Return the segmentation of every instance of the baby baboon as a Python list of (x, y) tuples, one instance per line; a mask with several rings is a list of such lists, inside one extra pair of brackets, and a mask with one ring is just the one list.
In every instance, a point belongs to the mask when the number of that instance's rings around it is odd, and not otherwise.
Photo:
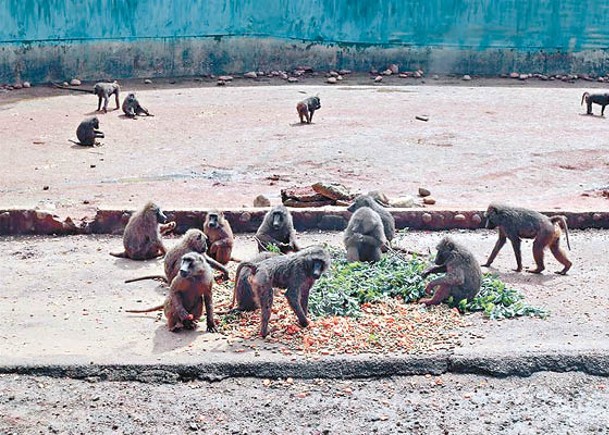
[(139, 102), (134, 93), (129, 93), (124, 100), (122, 104), (122, 110), (127, 117), (135, 118), (138, 114), (139, 115), (145, 114), (147, 116), (153, 116), (148, 111), (148, 110), (141, 106)]
[(268, 249), (270, 245), (276, 245), (282, 253), (294, 252), (299, 250), (295, 240), (295, 231), (291, 214), (287, 208), (281, 204), (272, 208), (264, 217), (263, 221), (256, 234), (256, 238), (258, 243), (259, 253)]
[(301, 123), (305, 123), (310, 124), (312, 121), (314, 112), (321, 108), (319, 96), (316, 95), (308, 98), (298, 103), (296, 107)]
[(537, 268), (528, 272), (535, 273), (540, 273), (545, 269), (544, 262), (544, 249), (549, 246), (553, 256), (565, 267), (558, 274), (566, 274), (573, 264), (567, 257), (565, 252), (560, 246), (561, 227), (565, 232), (567, 245), (570, 249), (566, 216), (559, 215), (548, 217), (532, 210), (496, 204), (490, 204), (485, 214), (487, 228), (491, 225), (498, 227), (499, 237), (484, 267), (489, 267), (505, 243), (507, 238), (511, 241), (516, 258), (517, 264), (516, 272), (522, 271), (521, 247), (521, 238), (534, 239), (533, 246), (533, 254)]
[(199, 320), (202, 316), (203, 302), (205, 303), (207, 326), (207, 332), (217, 332), (213, 316), (213, 306), (212, 293), (213, 277), (210, 267), (204, 257), (194, 252), (190, 252), (181, 257), (179, 272), (171, 283), (170, 292), (164, 304), (144, 310), (125, 310), (130, 313), (145, 313), (164, 309), (164, 313), (167, 318), (169, 331), (175, 332), (184, 329), (195, 329)]
[(378, 213), (383, 223), (386, 240), (389, 242), (394, 238), (395, 232), (395, 221), (392, 215), (369, 195), (359, 195), (351, 205), (346, 209), (353, 214), (358, 209), (362, 207), (368, 207)]
[(604, 116), (604, 111), (606, 106), (609, 105), (609, 93), (597, 94), (591, 94), (585, 91), (582, 96), (581, 105), (583, 105), (585, 100), (587, 107), (587, 114), (592, 116), (592, 104), (594, 103), (602, 106), (601, 112), (601, 116)]
[(223, 212), (219, 211), (211, 211), (207, 213), (203, 226), (203, 230), (207, 238), (209, 255), (221, 264), (226, 264), (230, 261), (234, 242), (234, 237), (230, 224), (225, 218)]
[(437, 254), (435, 260), (436, 266), (432, 266), (423, 272), (422, 276), (426, 278), (429, 274), (446, 272), (444, 276), (433, 280), (428, 283), (425, 289), (426, 294), (430, 295), (434, 292), (432, 298), (422, 299), (419, 301), (426, 305), (437, 305), (451, 296), (458, 302), (464, 299), (470, 300), (474, 298), (480, 290), (482, 277), (481, 269), (472, 253), (468, 249), (462, 245), (457, 243), (447, 236), (443, 238), (437, 246)]
[(159, 275), (152, 275), (126, 280), (125, 283), (130, 283), (147, 279), (161, 279), (170, 284), (180, 270), (180, 265), (182, 257), (189, 252), (194, 252), (202, 255), (211, 267), (222, 272), (222, 280), (229, 280), (229, 272), (223, 265), (205, 255), (208, 243), (207, 238), (201, 230), (195, 229), (189, 229), (175, 246), (168, 250), (164, 258), (164, 270), (165, 276)]
[(261, 322), (260, 335), (265, 338), (268, 334), (268, 324), (271, 314), (273, 299), (273, 287), (286, 289), (285, 295), (301, 326), (306, 327), (309, 323), (307, 317), (309, 292), (314, 283), (330, 265), (330, 256), (322, 247), (308, 247), (296, 253), (275, 256), (255, 263), (242, 262), (239, 267), (241, 273), (250, 268), (251, 275), (247, 278), (250, 288), (240, 286), (241, 280), (239, 275), (235, 278), (234, 300), (237, 305), (236, 311), (261, 307)]
[(356, 261), (364, 261), (375, 262), (381, 259), (381, 249), (387, 242), (381, 218), (377, 212), (368, 207), (362, 207), (357, 209), (350, 219), (344, 235), (344, 242), (347, 252), (347, 260), (351, 262)]
[(148, 202), (143, 209), (133, 214), (130, 218), (125, 228), (123, 238), (124, 251), (120, 253), (110, 253), (110, 255), (123, 258), (129, 258), (133, 260), (145, 260), (154, 258), (164, 255), (166, 251), (161, 239), (161, 230), (165, 233), (176, 227), (175, 221), (159, 227), (159, 223), (163, 224), (168, 220), (158, 206), (152, 202)]
[(99, 130), (99, 121), (97, 117), (92, 117), (84, 120), (80, 123), (76, 131), (77, 137), (81, 145), (88, 146), (95, 146), (97, 138), (105, 138), (104, 133)]

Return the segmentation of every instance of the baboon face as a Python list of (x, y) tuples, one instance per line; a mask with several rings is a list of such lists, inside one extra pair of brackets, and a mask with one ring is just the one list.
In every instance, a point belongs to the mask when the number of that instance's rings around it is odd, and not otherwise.
[(370, 197), (371, 196), (365, 195), (359, 195), (355, 200), (347, 209), (349, 212), (353, 213), (358, 209), (364, 207), (368, 207), (372, 208), (372, 202), (375, 200)]
[(158, 222), (162, 224), (166, 223), (167, 222), (167, 218), (166, 216), (159, 207), (155, 205), (155, 212), (157, 219)]
[(129, 93), (126, 98), (128, 99), (126, 100), (132, 101), (136, 99), (135, 94), (133, 93)]
[(318, 96), (313, 96), (308, 99), (307, 104), (309, 110), (317, 110), (321, 108), (320, 99)]
[(180, 275), (184, 278), (191, 278), (204, 273), (203, 262), (206, 262), (201, 255), (192, 252), (184, 255), (181, 260)]
[(489, 206), (484, 214), (485, 220), (486, 218), (485, 228), (489, 228), (491, 224), (492, 225), (496, 225), (499, 222), (500, 218), (499, 213), (500, 215), (499, 209), (494, 205), (489, 205)]
[(190, 229), (186, 232), (185, 237), (187, 241), (187, 246), (193, 251), (200, 253), (205, 253), (207, 250), (207, 238), (203, 232), (197, 229)]
[(274, 229), (278, 229), (282, 227), (284, 223), (285, 217), (284, 213), (279, 210), (277, 210), (272, 213), (272, 225)]
[(436, 265), (440, 265), (445, 264), (448, 260), (452, 252), (455, 248), (454, 242), (452, 242), (449, 238), (445, 237), (440, 242), (436, 247), (437, 251), (435, 262)]
[(219, 225), (220, 221), (220, 217), (219, 213), (208, 213), (207, 217), (208, 221), (208, 226), (211, 228), (217, 228)]
[(97, 117), (93, 117), (91, 121), (91, 125), (96, 129), (99, 129), (99, 119)]
[(323, 248), (317, 247), (312, 247), (314, 248), (309, 248), (300, 252), (299, 255), (305, 255), (308, 263), (308, 271), (311, 276), (316, 279), (320, 278), (323, 273), (329, 268), (330, 264), (330, 258), (327, 252)]

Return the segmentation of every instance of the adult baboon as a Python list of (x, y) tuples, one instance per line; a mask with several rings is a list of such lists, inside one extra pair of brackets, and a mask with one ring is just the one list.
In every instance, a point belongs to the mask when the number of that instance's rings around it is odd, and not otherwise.
[(243, 265), (252, 264), (256, 265), (265, 260), (283, 254), (267, 251), (259, 253), (252, 259), (245, 263), (240, 263), (237, 268), (235, 274), (235, 284), (232, 301), (228, 309), (235, 311), (255, 311), (259, 306), (254, 299), (249, 279), (252, 274), (252, 269)]
[(318, 95), (307, 98), (298, 103), (296, 107), (301, 123), (305, 123), (309, 124), (312, 122), (314, 111), (321, 109), (320, 99)]
[(245, 262), (240, 264), (240, 273), (249, 268), (251, 274), (247, 279), (249, 287), (239, 285), (243, 280), (237, 275), (235, 282), (234, 299), (237, 306), (236, 311), (243, 310), (251, 310), (257, 307), (261, 308), (261, 322), (260, 335), (265, 338), (268, 334), (268, 326), (273, 300), (273, 287), (286, 289), (285, 295), (290, 306), (296, 315), (302, 328), (308, 326), (309, 322), (307, 318), (309, 291), (314, 283), (330, 265), (330, 256), (322, 247), (308, 247), (296, 253), (275, 256), (254, 264)]
[(77, 128), (76, 133), (79, 142), (78, 144), (85, 146), (95, 146), (97, 138), (103, 138), (105, 137), (104, 133), (99, 130), (99, 119), (96, 117), (90, 117), (92, 118), (87, 118), (81, 122)]
[(103, 108), (103, 113), (107, 112), (108, 100), (113, 95), (115, 96), (116, 110), (120, 109), (119, 101), (120, 85), (115, 81), (111, 83), (105, 82), (97, 82), (92, 90), (69, 87), (60, 85), (54, 83), (53, 85), (58, 88), (73, 91), (90, 93), (95, 94), (98, 98), (98, 106), (97, 111), (101, 111), (102, 99), (104, 103)]
[(420, 302), (426, 305), (437, 305), (451, 296), (457, 302), (465, 299), (470, 300), (474, 298), (480, 290), (482, 278), (481, 268), (472, 253), (464, 246), (454, 241), (451, 237), (448, 236), (443, 238), (437, 246), (437, 254), (435, 260), (436, 266), (432, 266), (423, 272), (422, 276), (426, 278), (429, 274), (436, 273), (447, 273), (443, 276), (433, 280), (428, 283), (425, 289), (425, 293), (429, 295), (433, 294), (432, 298), (421, 299)]
[(347, 209), (349, 212), (354, 213), (358, 209), (362, 207), (368, 207), (378, 213), (382, 221), (386, 238), (389, 244), (394, 237), (395, 233), (395, 221), (392, 215), (369, 195), (359, 195)]
[(544, 249), (549, 246), (553, 256), (565, 267), (558, 274), (566, 274), (573, 264), (567, 257), (565, 252), (560, 246), (561, 227), (565, 232), (567, 244), (570, 250), (567, 221), (565, 216), (559, 215), (548, 217), (538, 212), (528, 209), (496, 204), (490, 204), (485, 214), (487, 229), (490, 225), (498, 227), (499, 237), (487, 261), (483, 266), (489, 267), (505, 243), (507, 239), (511, 240), (517, 263), (516, 273), (522, 271), (521, 246), (521, 238), (534, 239), (533, 246), (533, 254), (537, 267), (529, 273), (540, 273), (545, 269), (544, 262)]
[(281, 204), (272, 208), (264, 217), (263, 221), (256, 234), (259, 252), (261, 252), (269, 249), (269, 245), (276, 245), (282, 253), (294, 252), (300, 250), (295, 240), (295, 231), (291, 214), (287, 208)]
[(604, 116), (604, 111), (606, 106), (609, 105), (609, 93), (597, 94), (591, 94), (585, 91), (582, 96), (581, 105), (585, 102), (587, 106), (587, 114), (592, 116), (592, 103), (597, 104), (602, 107), (601, 112), (601, 116)]
[(159, 223), (164, 224), (167, 219), (159, 207), (152, 202), (148, 202), (143, 209), (134, 213), (130, 218), (125, 228), (123, 238), (124, 251), (120, 253), (109, 253), (115, 257), (128, 258), (135, 260), (146, 260), (158, 257), (164, 255), (166, 251), (161, 239), (161, 232), (165, 233), (175, 228), (175, 221), (164, 225), (159, 228)]
[(136, 116), (145, 114), (147, 116), (152, 116), (147, 109), (141, 106), (139, 102), (134, 93), (129, 93), (124, 100), (122, 104), (122, 110), (127, 117), (135, 118)]
[(207, 332), (217, 332), (213, 316), (213, 303), (212, 294), (213, 276), (209, 265), (203, 256), (194, 252), (190, 252), (181, 258), (179, 272), (171, 283), (170, 292), (164, 304), (144, 310), (125, 310), (130, 313), (145, 313), (164, 309), (164, 313), (167, 318), (169, 331), (175, 332), (184, 329), (194, 329), (202, 315), (203, 301), (205, 305), (207, 325)]
[(347, 252), (347, 260), (351, 262), (356, 261), (366, 261), (375, 262), (380, 260), (381, 256), (381, 248), (387, 243), (381, 218), (377, 212), (368, 207), (362, 207), (357, 209), (350, 219), (344, 235), (344, 242)]
[(225, 218), (223, 212), (214, 210), (207, 213), (203, 226), (203, 230), (207, 238), (209, 255), (221, 264), (227, 264), (231, 259), (232, 251), (234, 243), (234, 236), (229, 222)]

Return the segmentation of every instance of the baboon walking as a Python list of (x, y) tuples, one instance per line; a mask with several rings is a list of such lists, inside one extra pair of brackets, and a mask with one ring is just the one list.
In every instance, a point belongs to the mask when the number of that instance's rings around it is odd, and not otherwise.
[(301, 123), (311, 124), (313, 117), (314, 111), (321, 109), (320, 99), (318, 95), (307, 98), (298, 103), (296, 107)]
[(587, 106), (587, 115), (593, 115), (592, 108), (592, 103), (597, 104), (601, 106), (601, 116), (604, 116), (604, 111), (606, 106), (609, 105), (609, 93), (597, 94), (591, 94), (585, 91), (582, 96), (581, 105), (585, 102)]
[(95, 94), (98, 98), (98, 106), (97, 110), (98, 112), (102, 110), (102, 100), (103, 102), (103, 112), (106, 113), (109, 99), (113, 94), (115, 96), (116, 110), (120, 108), (119, 102), (120, 86), (116, 81), (111, 83), (105, 82), (97, 82), (92, 90), (64, 86), (53, 83), (54, 86), (58, 88), (73, 91), (82, 92)]
[(540, 273), (545, 269), (544, 262), (544, 248), (549, 247), (553, 255), (564, 267), (558, 274), (565, 275), (572, 266), (572, 262), (568, 259), (565, 251), (561, 248), (560, 243), (561, 227), (565, 232), (567, 244), (570, 250), (567, 221), (565, 216), (559, 215), (548, 217), (533, 210), (496, 204), (490, 204), (485, 215), (487, 229), (490, 225), (498, 227), (499, 237), (484, 267), (489, 267), (508, 239), (512, 244), (517, 263), (516, 273), (522, 271), (521, 244), (521, 238), (534, 239), (533, 246), (533, 254), (537, 267), (529, 273)]

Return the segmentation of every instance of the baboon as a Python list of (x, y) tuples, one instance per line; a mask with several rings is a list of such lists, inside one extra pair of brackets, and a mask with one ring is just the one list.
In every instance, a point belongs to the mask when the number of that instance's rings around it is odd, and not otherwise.
[(125, 283), (130, 283), (147, 279), (160, 279), (170, 284), (180, 270), (180, 266), (181, 258), (186, 254), (190, 252), (194, 252), (202, 255), (211, 267), (222, 272), (222, 280), (229, 280), (230, 276), (228, 271), (223, 265), (206, 255), (207, 247), (208, 243), (207, 238), (201, 230), (197, 229), (189, 229), (175, 246), (168, 250), (164, 258), (164, 271), (165, 275), (152, 275), (126, 280)]
[(344, 235), (344, 242), (347, 252), (347, 260), (351, 262), (356, 261), (364, 261), (375, 262), (380, 260), (382, 247), (386, 245), (387, 242), (381, 218), (377, 212), (368, 207), (362, 207), (357, 209), (350, 219)]
[(105, 137), (104, 133), (99, 130), (99, 119), (96, 117), (90, 117), (92, 118), (87, 118), (80, 123), (76, 131), (76, 135), (79, 141), (80, 145), (89, 146), (95, 146), (97, 138), (103, 138)]
[(281, 204), (272, 208), (264, 217), (263, 221), (256, 234), (259, 252), (268, 250), (270, 245), (276, 245), (282, 253), (297, 252), (299, 248), (295, 240), (295, 231), (291, 214), (287, 208)]
[(115, 81), (111, 83), (105, 82), (99, 82), (95, 84), (93, 90), (76, 88), (64, 86), (53, 83), (54, 86), (58, 88), (73, 91), (90, 93), (95, 94), (98, 98), (98, 106), (97, 111), (99, 112), (101, 110), (102, 100), (104, 101), (103, 112), (106, 113), (107, 111), (108, 101), (111, 96), (114, 95), (116, 104), (116, 110), (120, 109), (119, 101), (120, 85)]
[[(240, 263), (235, 272), (235, 289), (234, 289), (232, 301), (229, 307), (232, 311), (255, 311), (258, 307), (253, 299), (251, 286), (249, 282), (249, 278), (252, 274), (251, 268), (242, 266), (245, 263)], [(276, 252), (265, 251), (258, 254), (252, 259), (245, 264), (257, 264), (267, 259), (277, 256), (282, 254)], [(236, 301), (239, 300), (239, 305), (235, 308)]]
[(301, 123), (305, 123), (310, 124), (312, 121), (314, 112), (321, 108), (320, 99), (317, 95), (308, 98), (298, 103), (296, 107)]
[[(165, 223), (167, 219), (159, 207), (152, 202), (148, 202), (143, 209), (134, 213), (130, 218), (125, 228), (123, 238), (124, 251), (120, 253), (109, 253), (115, 257), (128, 258), (135, 260), (146, 260), (165, 255), (166, 251), (161, 239), (161, 232), (165, 233), (170, 231), (176, 226), (175, 222)], [(159, 223), (164, 225), (159, 226)]]
[(521, 245), (521, 238), (534, 239), (533, 246), (533, 254), (537, 268), (528, 272), (535, 273), (540, 273), (545, 269), (544, 262), (544, 249), (549, 246), (553, 256), (565, 267), (558, 274), (565, 275), (572, 266), (572, 262), (567, 258), (566, 253), (560, 246), (561, 227), (565, 232), (567, 244), (570, 250), (567, 221), (565, 216), (559, 215), (548, 217), (532, 210), (496, 204), (490, 204), (485, 214), (487, 228), (491, 225), (498, 227), (499, 237), (484, 267), (489, 267), (508, 238), (511, 241), (517, 262), (516, 272), (522, 272)]
[(358, 209), (362, 207), (368, 207), (378, 213), (383, 223), (384, 230), (386, 238), (389, 244), (394, 237), (395, 233), (395, 221), (392, 215), (382, 206), (369, 195), (359, 195), (351, 205), (346, 209), (353, 214)]
[(436, 273), (447, 273), (443, 276), (433, 280), (428, 283), (424, 292), (428, 295), (434, 294), (431, 298), (421, 299), (420, 302), (426, 305), (437, 305), (451, 296), (458, 302), (464, 299), (471, 300), (477, 295), (481, 287), (482, 275), (480, 267), (472, 253), (464, 246), (456, 242), (451, 238), (446, 235), (437, 246), (437, 254), (435, 260), (436, 265), (429, 268), (423, 272), (422, 276), (426, 278), (429, 274)]
[(183, 329), (195, 329), (201, 316), (204, 302), (206, 311), (207, 332), (218, 332), (213, 317), (213, 305), (212, 294), (213, 276), (209, 265), (203, 256), (194, 252), (190, 252), (182, 256), (180, 262), (179, 272), (171, 282), (170, 292), (163, 304), (144, 310), (125, 310), (130, 313), (145, 313), (164, 309), (164, 313), (167, 319), (169, 331), (176, 332)]
[(609, 105), (609, 93), (597, 94), (591, 94), (585, 91), (582, 96), (581, 105), (583, 105), (585, 100), (587, 107), (587, 114), (592, 116), (592, 103), (597, 104), (602, 107), (601, 112), (601, 116), (604, 116), (604, 111), (606, 106)]
[(134, 93), (129, 93), (124, 100), (122, 104), (122, 110), (127, 117), (135, 118), (138, 114), (139, 115), (145, 114), (147, 116), (152, 116), (147, 109), (141, 106), (139, 102)]
[(238, 311), (260, 307), (261, 311), (261, 320), (260, 335), (265, 338), (268, 334), (268, 326), (273, 300), (273, 287), (286, 289), (285, 295), (301, 326), (306, 327), (309, 323), (307, 318), (309, 293), (310, 289), (315, 282), (330, 265), (330, 256), (322, 247), (308, 247), (298, 252), (287, 255), (279, 255), (254, 263), (244, 262), (240, 264), (240, 273), (249, 268), (251, 275), (247, 278), (250, 288), (239, 286), (242, 281), (238, 275), (235, 280), (234, 298)]
[(231, 256), (234, 243), (234, 236), (229, 222), (225, 218), (223, 212), (219, 211), (211, 211), (207, 213), (203, 226), (203, 230), (207, 238), (209, 255), (221, 264), (226, 264), (231, 260)]

